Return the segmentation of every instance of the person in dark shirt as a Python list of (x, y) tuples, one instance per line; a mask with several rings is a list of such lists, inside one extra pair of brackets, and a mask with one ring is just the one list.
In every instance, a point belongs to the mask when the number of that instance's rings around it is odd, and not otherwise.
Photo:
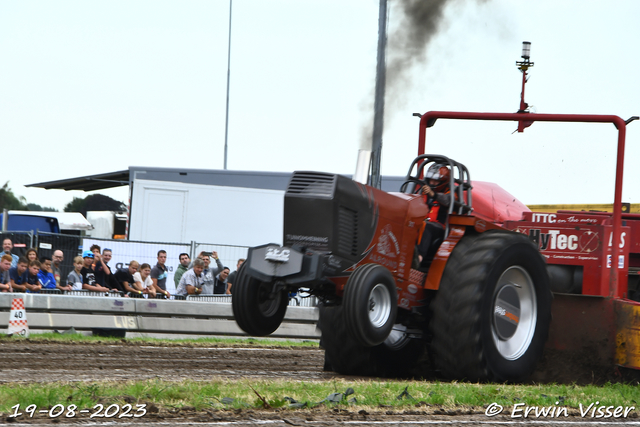
[(109, 287), (109, 276), (111, 275), (111, 271), (107, 264), (112, 257), (112, 253), (110, 249), (104, 249), (101, 256), (100, 252), (101, 250), (100, 246), (93, 244), (90, 249), (94, 256), (92, 266), (94, 273), (96, 284), (97, 284), (103, 287)]
[(12, 259), (11, 255), (5, 254), (0, 257), (0, 289), (3, 292), (10, 292), (12, 291), (11, 287), (10, 274)]
[(240, 258), (237, 262), (237, 264), (236, 271), (230, 273), (227, 279), (227, 288), (226, 292), (227, 294), (231, 294), (232, 293), (231, 289), (233, 284), (235, 283), (238, 271), (245, 260), (245, 258)]
[(223, 267), (222, 271), (216, 276), (214, 280), (213, 293), (216, 294), (227, 294), (227, 284), (226, 282), (230, 271), (228, 267)]
[(166, 251), (160, 250), (157, 254), (157, 258), (158, 262), (151, 270), (150, 277), (153, 283), (153, 286), (156, 292), (156, 294), (165, 296), (165, 298), (170, 298), (170, 293), (166, 289), (166, 280), (168, 276), (168, 270), (165, 265), (167, 257)]
[(82, 268), (81, 273), (83, 281), (83, 289), (96, 292), (108, 292), (110, 288), (107, 288), (96, 283), (95, 273), (92, 267), (92, 264), (94, 260), (94, 254), (90, 251), (84, 251), (83, 256), (84, 267)]
[(38, 276), (40, 269), (40, 262), (37, 260), (33, 260), (29, 262), (27, 281), (23, 283), (25, 283), (27, 293), (38, 293), (42, 287), (39, 281)]
[(139, 262), (132, 260), (127, 267), (118, 269), (114, 274), (114, 278), (120, 285), (124, 291), (129, 293), (130, 297), (136, 294), (142, 295), (142, 291), (137, 290), (133, 286), (134, 281), (133, 276), (137, 271), (139, 266)]
[(28, 265), (29, 263), (27, 259), (23, 257), (20, 257), (16, 267), (10, 269), (10, 274), (11, 286), (14, 292), (25, 292), (26, 288), (25, 282), (27, 281), (28, 273)]

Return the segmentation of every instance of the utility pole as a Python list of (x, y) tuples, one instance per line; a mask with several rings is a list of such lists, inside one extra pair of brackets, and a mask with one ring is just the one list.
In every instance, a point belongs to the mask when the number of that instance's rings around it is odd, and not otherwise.
[(230, 60), (231, 38), (232, 6), (232, 0), (230, 0), (229, 17), (229, 25), (228, 48), (228, 61), (227, 80), (226, 103), (225, 131), (224, 152), (224, 162), (223, 169), (226, 170), (227, 168), (228, 142), (228, 132), (229, 110), (229, 104), (230, 82)]

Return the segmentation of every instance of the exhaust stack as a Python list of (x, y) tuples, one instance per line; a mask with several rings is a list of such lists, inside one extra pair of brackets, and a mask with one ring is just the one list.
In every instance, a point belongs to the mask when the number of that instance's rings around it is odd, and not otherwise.
[(357, 160), (356, 169), (352, 179), (357, 182), (364, 184), (368, 184), (369, 176), (369, 172), (371, 164), (371, 151), (366, 149), (361, 148), (358, 152), (358, 156)]

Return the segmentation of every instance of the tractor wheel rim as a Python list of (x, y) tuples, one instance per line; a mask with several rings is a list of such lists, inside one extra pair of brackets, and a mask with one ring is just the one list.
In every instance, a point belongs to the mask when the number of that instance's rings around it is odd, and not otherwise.
[(491, 332), (494, 344), (501, 356), (508, 360), (515, 360), (521, 357), (528, 349), (535, 333), (537, 318), (537, 302), (534, 282), (525, 269), (519, 266), (512, 266), (503, 272), (499, 279), (493, 295)]
[(370, 293), (368, 300), (368, 313), (371, 324), (374, 328), (380, 328), (387, 323), (391, 313), (391, 299), (387, 287), (381, 283), (377, 283)]
[(272, 285), (265, 283), (260, 283), (258, 291), (258, 305), (260, 312), (267, 317), (271, 317), (277, 312), (279, 305), (280, 299), (283, 296), (278, 292), (275, 297), (271, 299), (270, 295), (272, 290)]
[(397, 324), (393, 326), (393, 327), (388, 337), (384, 342), (386, 347), (396, 351), (401, 349), (406, 346), (410, 339), (407, 333), (407, 327), (401, 324)]

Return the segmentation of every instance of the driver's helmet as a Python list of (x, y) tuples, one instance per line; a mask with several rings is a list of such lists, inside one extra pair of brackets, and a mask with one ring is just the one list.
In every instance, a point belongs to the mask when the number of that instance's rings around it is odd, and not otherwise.
[(448, 167), (443, 164), (435, 163), (429, 167), (426, 173), (425, 178), (425, 182), (429, 185), (429, 180), (433, 180), (437, 181), (437, 185), (431, 186), (434, 191), (441, 191), (445, 189), (449, 184), (450, 178), (450, 171)]

